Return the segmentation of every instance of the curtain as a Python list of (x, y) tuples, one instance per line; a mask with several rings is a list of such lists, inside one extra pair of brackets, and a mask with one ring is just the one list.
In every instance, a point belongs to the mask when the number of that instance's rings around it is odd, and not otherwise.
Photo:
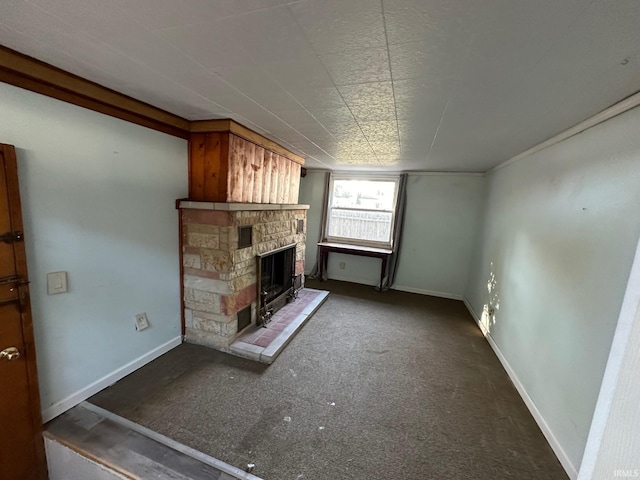
[[(322, 210), (319, 233), (318, 242), (323, 242), (326, 238), (326, 230), (328, 210), (329, 191), (331, 174), (330, 172), (326, 172), (325, 174), (323, 196)], [(318, 279), (320, 270), (319, 265), (320, 253), (318, 248), (316, 257), (316, 261), (312, 270), (308, 278)], [(325, 271), (323, 280), (327, 280), (327, 274)]]
[(394, 227), (393, 252), (388, 260), (386, 275), (382, 283), (381, 287), (375, 287), (381, 291), (386, 291), (390, 289), (395, 281), (396, 273), (399, 261), (400, 248), (402, 237), (403, 224), (406, 207), (406, 187), (408, 175), (404, 172), (400, 177), (398, 189), (396, 212)]

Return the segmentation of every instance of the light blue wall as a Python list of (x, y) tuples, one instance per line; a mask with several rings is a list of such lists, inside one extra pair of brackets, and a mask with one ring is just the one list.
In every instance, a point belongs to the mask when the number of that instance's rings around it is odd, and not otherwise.
[[(559, 457), (575, 471), (581, 460), (640, 230), (640, 109), (636, 109), (487, 175), (488, 194), (482, 229), (466, 297), (479, 316), (492, 298), (496, 311), (495, 318), (484, 318), (494, 341), (548, 427), (558, 446)], [(490, 294), (486, 284), (495, 277), (495, 288)]]
[[(428, 173), (409, 174), (407, 186), (407, 207), (395, 289), (456, 298), (461, 298), (468, 279), (469, 266), (474, 243), (479, 227), (484, 190), (484, 177), (474, 175)], [(316, 249), (322, 204), (324, 172), (310, 171), (301, 184), (300, 203), (309, 204), (306, 270), (310, 272), (316, 260)], [(371, 285), (379, 284), (380, 260), (350, 255), (330, 254), (328, 270), (330, 278)], [(346, 265), (344, 269), (339, 268), (341, 261)]]
[[(133, 365), (180, 336), (179, 255), (178, 220), (174, 201), (187, 195), (187, 142), (167, 135), (4, 84), (0, 84), (0, 141), (16, 146), (17, 153), (39, 375), (41, 399), (45, 420), (83, 399), (98, 382)], [(69, 293), (47, 295), (46, 274), (53, 271), (68, 271)], [(141, 333), (134, 330), (134, 314), (147, 312), (151, 327)]]

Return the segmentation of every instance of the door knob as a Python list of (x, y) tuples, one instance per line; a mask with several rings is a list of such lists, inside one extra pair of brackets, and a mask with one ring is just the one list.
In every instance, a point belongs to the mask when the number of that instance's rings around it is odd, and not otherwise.
[(8, 347), (0, 352), (0, 359), (5, 359), (9, 361), (15, 360), (16, 359), (20, 357), (20, 353), (18, 349), (15, 347)]

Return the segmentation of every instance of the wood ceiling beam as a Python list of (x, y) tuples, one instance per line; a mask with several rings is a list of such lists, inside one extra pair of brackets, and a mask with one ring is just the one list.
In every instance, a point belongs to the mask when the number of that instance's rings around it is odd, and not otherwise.
[(105, 87), (10, 49), (0, 46), (0, 81), (73, 104), (182, 138), (188, 138), (190, 125), (188, 120)]

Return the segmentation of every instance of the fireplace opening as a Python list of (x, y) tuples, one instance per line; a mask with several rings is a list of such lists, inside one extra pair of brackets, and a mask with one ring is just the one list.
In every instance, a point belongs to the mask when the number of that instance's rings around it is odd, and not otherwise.
[(273, 314), (291, 299), (295, 299), (297, 292), (295, 287), (297, 283), (295, 277), (295, 263), (296, 245), (292, 244), (257, 256), (259, 304), (258, 325), (265, 325), (269, 322)]

